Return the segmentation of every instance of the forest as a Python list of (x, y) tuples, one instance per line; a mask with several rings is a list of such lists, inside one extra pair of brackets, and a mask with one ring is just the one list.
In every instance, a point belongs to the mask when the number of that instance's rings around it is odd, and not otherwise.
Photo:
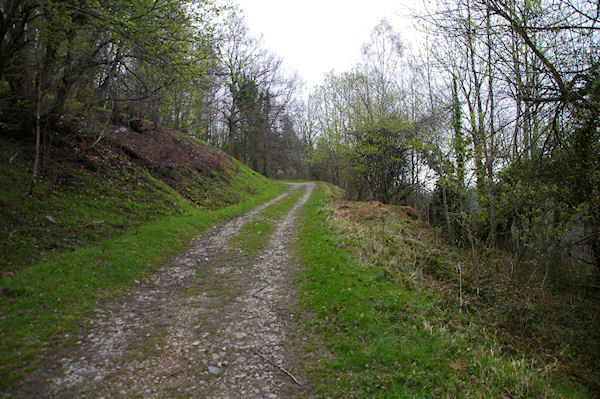
[(314, 178), (330, 181), (343, 188), (350, 198), (412, 205), (446, 232), (449, 240), (473, 248), (484, 245), (508, 250), (545, 284), (568, 275), (585, 277), (588, 269), (600, 268), (599, 62), (598, 5), (595, 1), (514, 1), (466, 0), (440, 1), (425, 15), (417, 15), (426, 42), (416, 50), (385, 19), (376, 27), (362, 49), (362, 61), (350, 71), (329, 74), (304, 102), (298, 76), (283, 69), (281, 60), (250, 35), (239, 8), (207, 1), (29, 1), (7, 0), (2, 3), (0, 44), (0, 103), (3, 134), (22, 134), (38, 143), (32, 173), (35, 178), (43, 161), (44, 125), (58, 120), (79, 125), (101, 140), (108, 124), (130, 124), (139, 121), (177, 129), (221, 148), (267, 177)]
[(54, 134), (61, 125), (79, 132), (89, 149), (106, 139), (116, 125), (137, 130), (162, 128), (178, 131), (219, 148), (267, 178), (324, 180), (344, 189), (346, 199), (408, 206), (442, 233), (448, 244), (474, 251), (499, 251), (510, 263), (509, 277), (521, 291), (569, 290), (597, 300), (600, 285), (600, 3), (593, 0), (437, 0), (428, 4), (426, 11), (414, 15), (423, 38), (418, 44), (407, 41), (399, 27), (382, 18), (362, 47), (360, 60), (351, 70), (330, 73), (305, 96), (300, 75), (285, 68), (282, 59), (249, 32), (241, 8), (221, 0), (1, 0), (0, 7), (0, 133), (4, 138), (31, 142), (31, 195), (35, 195), (36, 184), (51, 172)]

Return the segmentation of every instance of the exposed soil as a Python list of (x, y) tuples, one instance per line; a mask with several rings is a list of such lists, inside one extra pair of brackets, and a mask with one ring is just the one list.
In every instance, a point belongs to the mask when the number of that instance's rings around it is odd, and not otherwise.
[(123, 126), (114, 131), (109, 140), (118, 146), (134, 160), (149, 169), (175, 167), (196, 170), (202, 174), (206, 175), (227, 170), (231, 165), (231, 161), (220, 151), (211, 152), (203, 145), (189, 137), (181, 136), (158, 129), (149, 129), (142, 132), (138, 132)]
[(254, 257), (228, 246), (229, 238), (235, 235), (240, 227), (268, 205), (281, 199), (285, 194), (194, 239), (187, 251), (127, 294), (101, 306), (77, 339), (75, 347), (65, 347), (51, 359), (46, 359), (38, 370), (28, 375), (14, 391), (2, 393), (2, 397), (62, 398), (73, 397), (124, 397), (162, 398), (171, 397), (209, 398), (286, 398), (307, 395), (297, 355), (303, 339), (297, 332), (295, 310), (296, 298), (291, 280), (296, 266), (289, 252), (295, 233), (295, 224), (300, 207), (307, 201), (314, 188), (313, 183), (294, 183), (289, 190), (305, 188), (306, 192), (295, 206), (278, 222), (276, 230), (265, 250)]

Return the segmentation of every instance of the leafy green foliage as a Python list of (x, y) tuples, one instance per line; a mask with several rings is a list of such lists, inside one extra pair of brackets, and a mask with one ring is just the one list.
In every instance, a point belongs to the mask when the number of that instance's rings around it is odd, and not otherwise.
[[(0, 71), (0, 81), (7, 81), (11, 90), (4, 99), (8, 101), (2, 117), (11, 118), (7, 110), (22, 112), (34, 105), (39, 105), (43, 114), (65, 115), (72, 120), (88, 120), (94, 117), (93, 109), (96, 105), (110, 110), (116, 120), (124, 114), (130, 118), (139, 118), (142, 111), (151, 119), (158, 120), (159, 104), (164, 101), (163, 95), (177, 90), (179, 96), (191, 98), (194, 84), (199, 82), (209, 68), (214, 18), (222, 8), (210, 1), (180, 0), (140, 0), (130, 1), (118, 0), (103, 2), (95, 0), (75, 1), (28, 1), (19, 7), (18, 1), (9, 0), (6, 5), (7, 17), (27, 25), (29, 29), (19, 30), (19, 24), (9, 23), (10, 36), (19, 36), (22, 41), (20, 47), (6, 56)], [(40, 100), (33, 94), (40, 86), (43, 92)], [(24, 68), (27, 78), (16, 84)], [(172, 108), (163, 115), (169, 121), (173, 112)], [(19, 106), (24, 100), (28, 107)], [(168, 96), (172, 102), (175, 96)]]
[(459, 189), (463, 189), (465, 184), (465, 164), (468, 158), (467, 149), (468, 143), (464, 136), (462, 125), (462, 113), (461, 106), (458, 95), (457, 81), (457, 77), (453, 75), (452, 82), (452, 106), (453, 110), (451, 124), (453, 129), (452, 146), (456, 159), (456, 179)]
[(360, 197), (370, 197), (388, 203), (394, 200), (401, 200), (408, 185), (403, 177), (407, 175), (409, 167), (407, 153), (409, 152), (410, 146), (407, 133), (412, 130), (408, 122), (395, 119), (390, 119), (371, 124), (364, 124), (359, 126), (354, 134), (356, 141), (352, 152), (353, 167), (367, 188), (367, 193), (363, 193)]

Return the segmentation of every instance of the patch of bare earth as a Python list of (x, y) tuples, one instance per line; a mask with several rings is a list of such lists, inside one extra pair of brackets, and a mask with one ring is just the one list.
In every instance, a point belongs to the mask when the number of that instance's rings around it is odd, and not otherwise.
[(281, 199), (286, 194), (196, 238), (185, 253), (123, 297), (101, 308), (89, 322), (91, 326), (79, 338), (76, 348), (65, 348), (55, 361), (49, 360), (37, 371), (26, 377), (20, 387), (7, 395), (11, 397), (124, 397), (162, 398), (171, 397), (212, 398), (288, 398), (306, 394), (296, 353), (302, 339), (297, 332), (294, 313), (296, 297), (291, 289), (291, 272), (295, 267), (289, 248), (294, 239), (296, 221), (299, 209), (308, 199), (314, 188), (313, 183), (298, 183), (292, 189), (305, 188), (305, 193), (295, 206), (281, 219), (265, 250), (257, 256), (250, 256), (228, 246), (229, 238), (236, 234), (240, 227), (268, 205)]

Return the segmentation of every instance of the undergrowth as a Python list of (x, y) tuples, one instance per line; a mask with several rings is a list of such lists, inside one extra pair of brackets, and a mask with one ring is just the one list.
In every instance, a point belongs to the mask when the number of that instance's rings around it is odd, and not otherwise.
[(461, 308), (460, 293), (443, 285), (459, 276), (460, 264), (468, 262), (460, 251), (453, 251), (438, 240), (434, 231), (427, 228), (409, 207), (385, 207), (381, 204), (337, 203), (335, 216), (330, 204), (335, 193), (331, 186), (321, 184), (304, 209), (300, 232), (299, 256), (307, 268), (303, 302), (313, 316), (311, 326), (317, 341), (324, 340), (333, 357), (311, 362), (309, 372), (318, 397), (371, 397), (390, 398), (441, 397), (490, 398), (587, 397), (585, 390), (553, 374), (553, 367), (521, 351), (506, 351), (494, 328), (474, 312), (469, 312), (466, 302), (471, 297), (465, 293)]

